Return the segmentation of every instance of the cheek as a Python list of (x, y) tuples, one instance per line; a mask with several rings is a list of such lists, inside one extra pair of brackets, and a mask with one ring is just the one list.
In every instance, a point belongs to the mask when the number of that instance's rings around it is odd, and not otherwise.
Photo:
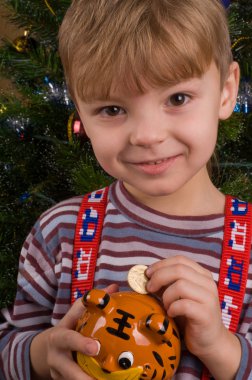
[(94, 151), (98, 153), (96, 154), (102, 155), (100, 154), (109, 155), (112, 151), (114, 152), (119, 149), (119, 143), (120, 145), (122, 139), (118, 135), (112, 131), (114, 130), (105, 129), (107, 130), (99, 130), (95, 131), (95, 133), (90, 133), (89, 137)]
[(105, 172), (114, 177), (116, 177), (115, 165), (116, 151), (114, 148), (115, 146), (107, 144), (106, 145), (106, 141), (98, 141), (96, 139), (94, 143), (91, 142), (94, 153), (97, 160)]
[(94, 143), (92, 143), (92, 147), (95, 155), (99, 163), (105, 162), (111, 158), (112, 152), (110, 148), (109, 150), (105, 142), (103, 144), (99, 144), (97, 141)]
[(213, 117), (214, 116), (209, 117), (201, 115), (201, 117), (194, 118), (189, 121), (187, 120), (183, 126), (178, 129), (177, 133), (177, 137), (185, 144), (189, 147), (207, 148), (213, 147), (216, 143), (217, 136), (218, 130), (218, 119)]
[(117, 133), (110, 129), (111, 130), (102, 130), (102, 134), (98, 131), (94, 134), (90, 134), (90, 139), (92, 146), (94, 152), (97, 159), (102, 166), (109, 164), (113, 164), (113, 162), (117, 161), (119, 157), (124, 150), (127, 145), (127, 138), (121, 134)]

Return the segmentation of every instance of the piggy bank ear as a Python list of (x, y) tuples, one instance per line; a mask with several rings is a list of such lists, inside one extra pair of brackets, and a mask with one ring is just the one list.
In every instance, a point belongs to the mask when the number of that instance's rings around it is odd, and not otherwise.
[(164, 342), (165, 341), (169, 346), (169, 342), (174, 334), (178, 339), (178, 333), (175, 329), (173, 324), (168, 317), (158, 313), (154, 313), (149, 315), (143, 320), (142, 321), (142, 325), (144, 324), (146, 328), (152, 331), (156, 334), (155, 339), (156, 340), (160, 342)]
[(94, 289), (92, 289), (84, 294), (82, 301), (85, 307), (89, 308), (97, 308), (105, 312), (105, 313), (109, 312), (114, 305), (115, 301), (111, 298), (109, 294), (102, 290)]

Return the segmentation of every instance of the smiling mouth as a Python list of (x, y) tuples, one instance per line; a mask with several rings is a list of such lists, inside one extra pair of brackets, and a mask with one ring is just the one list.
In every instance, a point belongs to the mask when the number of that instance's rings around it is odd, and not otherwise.
[(150, 166), (155, 165), (153, 166), (173, 161), (175, 159), (179, 156), (180, 156), (180, 154), (176, 154), (178, 155), (175, 155), (168, 157), (160, 159), (154, 160), (148, 160), (139, 162), (135, 162), (135, 165), (148, 165)]
[(146, 162), (138, 163), (141, 165), (156, 165), (160, 164), (164, 162), (166, 162), (170, 159), (168, 158), (164, 159), (163, 159), (155, 161)]
[(170, 168), (180, 155), (179, 153), (178, 155), (176, 155), (161, 159), (146, 161), (144, 161), (132, 163), (133, 165), (147, 175), (160, 175), (165, 173)]

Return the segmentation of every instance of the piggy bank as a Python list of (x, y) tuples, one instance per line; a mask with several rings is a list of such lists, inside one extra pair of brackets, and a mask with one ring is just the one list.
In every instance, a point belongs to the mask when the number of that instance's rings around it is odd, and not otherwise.
[(76, 330), (86, 337), (91, 337), (100, 342), (100, 350), (97, 356), (91, 357), (77, 352), (76, 359), (80, 367), (90, 376), (99, 380), (149, 380), (153, 379), (160, 380), (168, 380), (173, 376), (178, 366), (180, 357), (180, 340), (178, 330), (173, 319), (169, 318), (157, 299), (149, 295), (145, 295), (132, 292), (121, 292), (109, 294), (102, 290), (93, 289), (83, 296), (83, 302), (86, 308), (85, 312), (78, 322)]

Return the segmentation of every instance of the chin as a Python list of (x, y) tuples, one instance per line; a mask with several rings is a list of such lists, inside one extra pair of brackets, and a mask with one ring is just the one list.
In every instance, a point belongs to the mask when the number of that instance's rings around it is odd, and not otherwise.
[(167, 197), (171, 195), (176, 193), (178, 190), (178, 188), (176, 187), (160, 186), (156, 185), (158, 186), (154, 186), (143, 188), (136, 188), (136, 192), (143, 195), (144, 196), (157, 198), (155, 197)]

